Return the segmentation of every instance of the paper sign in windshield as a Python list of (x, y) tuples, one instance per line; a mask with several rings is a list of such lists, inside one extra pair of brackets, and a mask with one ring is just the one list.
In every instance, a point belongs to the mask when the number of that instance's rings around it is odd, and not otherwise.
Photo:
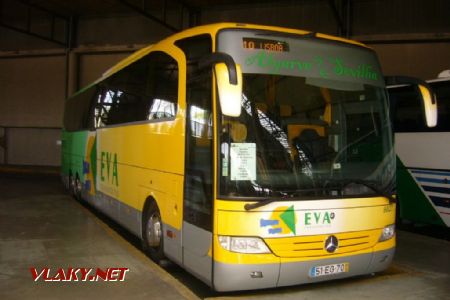
[(231, 169), (231, 180), (256, 180), (256, 143), (231, 143), (230, 155), (231, 163), (230, 165)]

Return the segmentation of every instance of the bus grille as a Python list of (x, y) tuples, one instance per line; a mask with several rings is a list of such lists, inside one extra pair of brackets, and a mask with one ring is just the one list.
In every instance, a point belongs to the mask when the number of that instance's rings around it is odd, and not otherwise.
[[(380, 237), (381, 231), (378, 229), (369, 231), (342, 233), (321, 235), (304, 236), (300, 236), (284, 238), (273, 238), (265, 239), (266, 242), (275, 255), (282, 257), (311, 257), (336, 255), (363, 250), (374, 246)], [(324, 249), (325, 241), (330, 235), (334, 235), (338, 239), (339, 243), (337, 250), (333, 253), (329, 253)]]

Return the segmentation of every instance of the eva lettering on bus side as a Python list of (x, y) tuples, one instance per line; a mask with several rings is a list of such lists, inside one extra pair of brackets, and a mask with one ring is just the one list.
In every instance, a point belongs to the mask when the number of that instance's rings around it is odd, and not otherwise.
[[(101, 170), (100, 175), (101, 181), (105, 181), (111, 184), (118, 186), (118, 168), (117, 153), (106, 152), (102, 151), (101, 154)], [(106, 178), (105, 175), (105, 171), (106, 173)], [(106, 171), (105, 169), (106, 166)]]

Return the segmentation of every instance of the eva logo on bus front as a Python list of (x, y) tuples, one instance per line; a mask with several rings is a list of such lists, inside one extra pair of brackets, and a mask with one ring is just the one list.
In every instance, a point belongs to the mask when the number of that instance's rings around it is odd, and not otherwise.
[(297, 224), (298, 222), (305, 231), (331, 227), (336, 217), (336, 212), (329, 210), (305, 211), (296, 212), (293, 205), (288, 207), (284, 206), (277, 207), (273, 210), (268, 218), (260, 218), (260, 228), (267, 229), (267, 233), (270, 235), (297, 235)]
[(95, 282), (100, 280), (103, 281), (125, 281), (125, 277), (130, 268), (114, 268), (112, 267), (103, 269), (99, 268), (72, 268), (70, 267), (66, 269), (60, 268), (54, 271), (47, 267), (42, 269), (38, 271), (36, 267), (31, 267), (30, 271), (32, 275), (33, 281), (37, 282), (39, 280), (47, 282), (76, 282), (81, 281), (88, 282), (86, 281)]
[(333, 211), (309, 211), (304, 213), (304, 223), (305, 227), (318, 226), (326, 226), (331, 225), (333, 220), (334, 220), (336, 215)]
[(292, 234), (296, 235), (296, 226), (297, 220), (295, 211), (293, 206), (288, 207), (282, 206), (284, 207), (279, 207), (275, 208), (268, 219), (260, 219), (260, 228), (267, 228), (267, 232), (272, 235), (275, 234)]

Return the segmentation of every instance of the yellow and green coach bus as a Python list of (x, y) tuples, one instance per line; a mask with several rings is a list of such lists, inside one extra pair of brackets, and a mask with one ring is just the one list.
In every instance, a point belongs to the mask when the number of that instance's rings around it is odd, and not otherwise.
[(382, 271), (388, 267), (393, 258), (395, 246), (395, 157), (385, 82), (374, 51), (357, 42), (317, 33), (284, 28), (241, 24), (221, 23), (188, 29), (140, 50), (108, 70), (102, 77), (67, 100), (62, 139), (62, 177), (72, 194), (98, 208), (142, 239), (144, 248), (155, 261), (167, 258), (180, 265), (217, 291), (243, 290), (276, 287), (334, 279)]

